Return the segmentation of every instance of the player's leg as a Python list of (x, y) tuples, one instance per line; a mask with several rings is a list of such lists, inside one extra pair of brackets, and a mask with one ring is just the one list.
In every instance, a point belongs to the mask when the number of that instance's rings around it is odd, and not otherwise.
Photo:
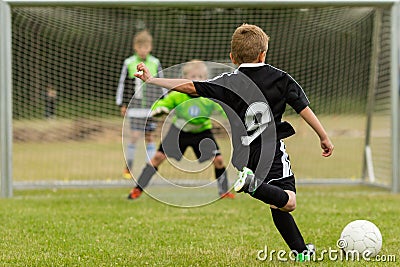
[(165, 159), (166, 158), (165, 154), (161, 151), (159, 150), (150, 161), (150, 162), (146, 164), (138, 178), (136, 187), (132, 189), (128, 196), (128, 199), (134, 199), (139, 198), (144, 188), (147, 186), (151, 179), (153, 175), (157, 172), (158, 168)]
[[(276, 208), (288, 212), (293, 211), (296, 207), (296, 201), (295, 194), (289, 190), (285, 190), (278, 186), (268, 183), (272, 180), (266, 180), (257, 185), (255, 174), (248, 168), (244, 168), (239, 174), (239, 179), (235, 182), (234, 188), (236, 192), (244, 192), (249, 194), (253, 197), (267, 204), (272, 205)], [(251, 185), (253, 189), (251, 189)]]
[(255, 198), (260, 200), (270, 205), (273, 219), (275, 225), (281, 235), (291, 250), (296, 252), (298, 254), (306, 252), (308, 250), (300, 231), (293, 217), (290, 213), (292, 211), (296, 208), (296, 198), (294, 176), (289, 177), (275, 181), (271, 184), (264, 182), (251, 195)]
[(214, 163), (215, 179), (217, 179), (218, 189), (218, 194), (219, 194), (221, 198), (235, 198), (235, 196), (233, 193), (229, 192), (229, 185), (227, 172), (225, 167), (224, 160), (221, 154), (219, 154), (215, 156), (213, 163)]
[(217, 179), (218, 191), (220, 197), (225, 198), (234, 198), (234, 194), (229, 192), (228, 178), (223, 158), (219, 151), (219, 147), (210, 129), (202, 132), (194, 134), (188, 137), (187, 141), (188, 145), (192, 147), (195, 154), (199, 162), (203, 162), (207, 160), (213, 159), (214, 168), (215, 172), (215, 178)]
[(290, 197), (291, 203), (279, 209), (275, 206), (271, 205), (270, 207), (274, 223), (276, 227), (287, 244), (291, 250), (296, 252), (298, 260), (305, 260), (310, 259), (311, 254), (315, 252), (315, 247), (311, 244), (306, 244), (302, 235), (293, 217), (290, 212), (296, 208), (296, 194), (295, 179), (293, 175), (292, 176), (280, 180), (272, 181), (272, 186), (276, 186), (284, 190)]
[(156, 123), (152, 118), (148, 118), (145, 123), (145, 132), (146, 152), (147, 154), (146, 158), (146, 162), (149, 162), (154, 156), (156, 152), (156, 147), (154, 133), (156, 129)]
[(220, 196), (228, 192), (228, 182), (226, 173), (226, 169), (224, 164), (222, 155), (220, 154), (219, 154), (214, 157), (213, 161), (215, 174), (215, 178), (217, 179), (218, 183), (218, 192)]
[(296, 206), (295, 197), (296, 196), (289, 191), (294, 191), (295, 187), (285, 188), (283, 188), (274, 184), (275, 181), (281, 181), (285, 179), (294, 179), (288, 154), (287, 155), (283, 141), (278, 141), (276, 144), (275, 154), (267, 176), (264, 180), (260, 179), (253, 173), (253, 169), (257, 171), (258, 163), (259, 165), (261, 150), (254, 150), (250, 156), (248, 162), (248, 166), (244, 168), (239, 174), (239, 178), (235, 183), (234, 187), (235, 191), (248, 193), (253, 197), (262, 201), (267, 204), (271, 204), (283, 210), (288, 211), (294, 210)]
[(274, 224), (284, 240), (288, 246), (291, 250), (297, 252), (295, 254), (304, 253), (308, 250), (300, 231), (292, 215), (288, 212), (286, 212), (271, 206), (271, 212)]
[(217, 154), (219, 155), (216, 155), (213, 161), (215, 173), (215, 177), (217, 180), (218, 187), (218, 191), (219, 195), (223, 198), (234, 198), (235, 196), (233, 193), (229, 192), (229, 187), (227, 174), (223, 158), (221, 154)]
[(272, 205), (281, 210), (288, 212), (293, 211), (296, 207), (296, 198), (294, 192), (286, 191), (281, 188), (280, 187), (263, 182), (262, 184), (258, 186), (256, 190), (250, 193), (251, 196), (267, 204)]
[(180, 160), (184, 152), (187, 147), (181, 141), (181, 136), (178, 129), (172, 125), (168, 132), (161, 143), (158, 150), (153, 158), (146, 165), (139, 176), (136, 187), (132, 189), (132, 190), (128, 196), (128, 199), (133, 199), (138, 198), (141, 194), (143, 190), (148, 184), (152, 177), (157, 171), (157, 169), (164, 160), (168, 157), (175, 158), (176, 160)]
[(151, 179), (153, 175), (157, 172), (158, 168), (161, 164), (166, 158), (165, 154), (161, 151), (157, 151), (153, 158), (146, 165), (143, 169), (142, 172), (139, 176), (137, 183), (137, 187), (142, 191), (147, 186)]
[(270, 186), (275, 186), (279, 188), (285, 192), (289, 197), (288, 201), (285, 206), (279, 208), (273, 205), (270, 205), (273, 221), (277, 229), (288, 246), (291, 250), (295, 252), (298, 260), (309, 260), (311, 253), (315, 252), (312, 244), (306, 244), (302, 235), (293, 217), (290, 212), (296, 208), (296, 194), (295, 179), (293, 175), (292, 176), (282, 179), (271, 182)]
[(187, 142), (185, 142), (188, 133), (183, 132), (173, 125), (172, 124), (169, 130), (165, 136), (159, 149), (161, 151), (169, 158), (173, 158), (177, 160), (178, 161), (180, 161), (183, 156), (184, 153), (188, 146)]
[[(294, 210), (296, 207), (296, 197), (294, 183), (294, 176), (285, 178), (283, 181), (276, 181), (275, 184), (269, 184), (264, 182), (254, 191), (249, 194), (255, 198), (262, 201), (267, 204), (270, 204), (274, 223), (278, 230), (290, 249), (298, 253), (302, 253), (308, 249), (294, 219), (289, 212)], [(279, 183), (284, 183), (285, 186), (279, 186)]]
[[(307, 247), (294, 219), (289, 212), (296, 208), (296, 194), (295, 179), (290, 167), (289, 157), (286, 153), (284, 143), (278, 142), (275, 156), (267, 177), (262, 183), (258, 185), (254, 184), (257, 180), (250, 168), (256, 168), (259, 161), (259, 155), (256, 153), (252, 154), (248, 164), (250, 169), (245, 168), (235, 185), (235, 191), (244, 191), (248, 193), (253, 197), (271, 206), (273, 220), (278, 230), (290, 249), (300, 253), (308, 250)], [(252, 184), (252, 188), (250, 190), (250, 184)]]
[(130, 122), (131, 126), (131, 131), (129, 132), (130, 136), (129, 136), (127, 145), (126, 146), (125, 151), (126, 167), (123, 174), (123, 177), (127, 179), (131, 179), (132, 178), (131, 173), (134, 163), (134, 159), (136, 150), (136, 144), (141, 135), (141, 131), (135, 128), (132, 121)]

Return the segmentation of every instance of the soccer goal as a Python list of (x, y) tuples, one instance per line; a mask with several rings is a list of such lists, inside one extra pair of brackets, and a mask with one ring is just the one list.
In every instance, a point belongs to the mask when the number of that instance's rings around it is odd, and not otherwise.
[[(293, 111), (288, 109), (286, 119), (294, 125), (297, 134), (286, 141), (298, 183), (353, 184), (370, 184), (384, 187), (396, 192), (400, 192), (399, 175), (399, 15), (398, 1), (223, 1), (88, 1), (58, 0), (36, 1), (2, 0), (0, 4), (0, 67), (1, 196), (10, 197), (14, 187), (60, 186), (97, 186), (130, 185), (120, 177), (124, 166), (123, 146), (121, 140), (123, 121), (115, 97), (123, 61), (133, 54), (132, 37), (138, 31), (146, 29), (154, 36), (152, 54), (159, 58), (164, 69), (174, 71), (177, 65), (195, 59), (226, 64), (226, 68), (212, 69), (215, 74), (233, 68), (229, 63), (230, 38), (235, 28), (242, 23), (258, 24), (271, 37), (267, 62), (290, 73), (302, 86), (310, 99), (311, 106), (326, 127), (336, 147), (333, 158), (325, 159), (320, 156), (318, 139)], [(167, 164), (159, 170), (172, 178), (190, 179), (194, 176), (212, 178), (211, 168), (188, 177)], [(228, 161), (230, 145), (227, 132), (217, 125), (216, 134)], [(145, 161), (144, 146), (138, 146), (136, 153), (144, 154), (134, 165), (141, 169)], [(230, 168), (229, 179), (234, 179), (235, 172)]]

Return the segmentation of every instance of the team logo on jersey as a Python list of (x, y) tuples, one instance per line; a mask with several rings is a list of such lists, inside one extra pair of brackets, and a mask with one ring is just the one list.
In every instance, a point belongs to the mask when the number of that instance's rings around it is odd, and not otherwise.
[(194, 117), (198, 117), (200, 114), (200, 108), (198, 106), (195, 105), (191, 106), (188, 110), (188, 111), (190, 115), (190, 116)]

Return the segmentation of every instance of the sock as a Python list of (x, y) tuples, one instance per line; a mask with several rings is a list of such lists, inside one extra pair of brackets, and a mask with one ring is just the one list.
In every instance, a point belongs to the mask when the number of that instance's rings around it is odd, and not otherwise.
[(301, 253), (307, 250), (304, 240), (295, 222), (293, 216), (289, 212), (285, 212), (278, 209), (271, 208), (271, 211), (274, 223), (276, 227), (287, 244), (292, 251), (296, 251), (297, 253)]
[(152, 159), (156, 152), (156, 146), (154, 142), (150, 142), (152, 143), (147, 143), (146, 148), (147, 153), (146, 162), (148, 162)]
[(266, 203), (267, 204), (271, 204), (279, 208), (280, 208), (284, 207), (287, 203), (289, 199), (289, 195), (282, 189), (276, 186), (265, 183), (263, 183), (252, 193), (250, 193), (253, 197), (262, 201)]
[(147, 165), (143, 168), (142, 172), (139, 177), (137, 182), (137, 186), (136, 187), (143, 191), (143, 189), (147, 186), (151, 179), (154, 174), (155, 174), (157, 170), (158, 169), (148, 164), (145, 164)]
[(135, 153), (136, 147), (136, 145), (131, 143), (127, 145), (126, 153), (126, 157), (127, 165), (130, 169), (131, 168), (133, 167), (133, 161)]
[(215, 176), (217, 180), (218, 187), (218, 191), (219, 195), (221, 195), (227, 192), (228, 192), (228, 181), (225, 167), (219, 169), (217, 168), (215, 168)]

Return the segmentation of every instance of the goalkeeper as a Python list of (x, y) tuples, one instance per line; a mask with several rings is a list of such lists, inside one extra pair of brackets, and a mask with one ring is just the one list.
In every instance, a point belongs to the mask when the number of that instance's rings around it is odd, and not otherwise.
[[(223, 158), (218, 149), (218, 146), (211, 131), (212, 127), (210, 116), (215, 110), (224, 115), (226, 115), (220, 105), (211, 100), (200, 97), (193, 98), (188, 95), (177, 92), (172, 92), (152, 105), (152, 116), (160, 116), (168, 113), (174, 109), (175, 113), (173, 119), (173, 123), (168, 133), (161, 143), (158, 150), (155, 155), (144, 168), (138, 179), (136, 187), (131, 190), (128, 199), (135, 199), (141, 196), (143, 190), (148, 184), (162, 162), (168, 157), (180, 160), (185, 151), (189, 146), (192, 147), (199, 162), (203, 162), (212, 158), (215, 170), (215, 176), (218, 181), (218, 192), (221, 198), (234, 198), (234, 194), (230, 193), (228, 189), (228, 181)], [(182, 74), (185, 78), (193, 80), (205, 80), (208, 75), (207, 67), (204, 62), (194, 60), (185, 64), (182, 70)], [(213, 144), (209, 142), (201, 142), (206, 139), (211, 140)]]

